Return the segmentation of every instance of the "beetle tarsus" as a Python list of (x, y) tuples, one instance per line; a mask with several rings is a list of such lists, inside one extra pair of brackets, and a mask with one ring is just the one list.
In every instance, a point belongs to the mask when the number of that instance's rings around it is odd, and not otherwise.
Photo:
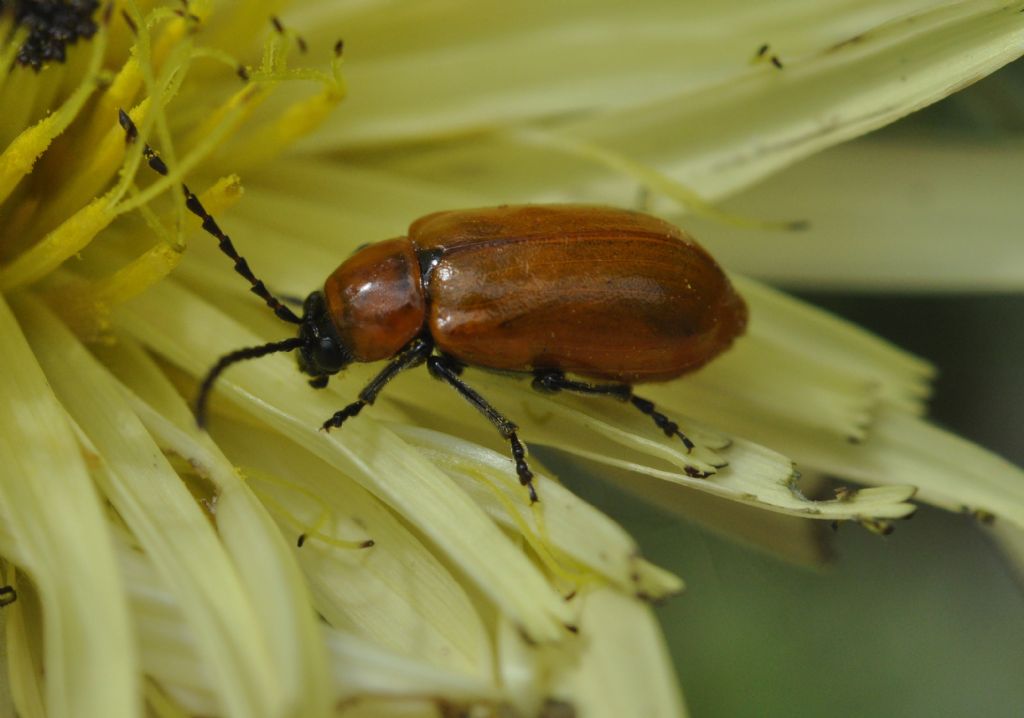
[(334, 428), (340, 428), (344, 422), (348, 419), (358, 415), (367, 402), (361, 399), (350, 404), (343, 409), (337, 412), (321, 425), (321, 430), (327, 432)]
[(677, 436), (683, 443), (688, 453), (691, 453), (695, 446), (693, 442), (680, 430), (678, 425), (663, 414), (657, 411), (653, 402), (634, 395), (630, 397), (630, 402), (643, 413), (651, 417), (657, 427), (661, 429), (668, 437)]
[(322, 389), (327, 387), (329, 382), (329, 375), (322, 375), (311, 379), (308, 382), (309, 386), (315, 389)]
[[(433, 349), (432, 343), (427, 339), (417, 337), (408, 343), (404, 349), (375, 377), (364, 388), (359, 395), (359, 399), (336, 413), (322, 425), (321, 430), (328, 431), (333, 428), (339, 428), (347, 419), (357, 415), (365, 405), (372, 404), (384, 386), (400, 373), (405, 370), (422, 364)], [(315, 388), (321, 388), (315, 384), (321, 377), (317, 377), (309, 382)], [(327, 377), (323, 375), (324, 385), (326, 385)]]
[(463, 365), (449, 356), (430, 356), (427, 360), (428, 371), (436, 378), (447, 383), (483, 414), (497, 429), (503, 438), (510, 443), (512, 455), (520, 483), (528, 489), (531, 504), (536, 503), (539, 499), (532, 480), (534, 476), (526, 461), (526, 449), (517, 436), (518, 426), (498, 411), (477, 392), (466, 384), (459, 376)]
[(526, 453), (525, 448), (519, 439), (517, 434), (513, 430), (508, 437), (520, 484), (528, 489), (531, 504), (535, 503), (539, 500), (532, 481), (534, 476), (532, 472), (529, 468), (525, 458)]
[(669, 437), (679, 436), (689, 454), (696, 446), (680, 429), (678, 424), (656, 410), (654, 403), (633, 394), (631, 385), (623, 383), (595, 384), (567, 379), (562, 371), (554, 370), (543, 370), (535, 373), (532, 386), (536, 390), (543, 393), (556, 393), (563, 390), (581, 394), (607, 396), (624, 401), (629, 401), (633, 406), (646, 415), (650, 416), (656, 425), (660, 429)]

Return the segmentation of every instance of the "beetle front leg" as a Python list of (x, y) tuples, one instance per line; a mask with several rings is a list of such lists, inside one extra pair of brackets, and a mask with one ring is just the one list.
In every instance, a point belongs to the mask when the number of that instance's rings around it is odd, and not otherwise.
[(526, 461), (526, 451), (517, 434), (518, 426), (498, 411), (477, 392), (463, 382), (459, 376), (462, 368), (453, 358), (443, 356), (430, 356), (427, 360), (428, 369), (432, 376), (447, 383), (483, 414), (498, 430), (502, 437), (509, 442), (518, 477), (521, 484), (528, 489), (531, 504), (539, 501), (533, 482), (533, 474)]
[(333, 428), (338, 428), (349, 418), (356, 416), (366, 405), (373, 404), (377, 396), (387, 383), (404, 370), (417, 366), (423, 363), (433, 349), (432, 341), (419, 337), (412, 341), (360, 392), (359, 399), (337, 412), (322, 425), (321, 430), (328, 431)]
[(640, 411), (651, 418), (659, 429), (669, 437), (676, 436), (680, 438), (689, 453), (694, 448), (694, 444), (680, 429), (678, 425), (663, 414), (657, 411), (653, 402), (634, 395), (631, 385), (623, 383), (607, 384), (593, 384), (566, 379), (563, 372), (555, 370), (536, 371), (532, 385), (535, 390), (545, 393), (555, 393), (562, 390), (588, 395), (609, 396), (631, 404)]

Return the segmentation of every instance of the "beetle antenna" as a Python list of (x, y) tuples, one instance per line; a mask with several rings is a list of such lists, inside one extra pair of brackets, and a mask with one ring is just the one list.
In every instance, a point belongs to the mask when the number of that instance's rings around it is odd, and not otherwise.
[[(234, 261), (234, 270), (250, 283), (252, 292), (265, 301), (279, 319), (294, 324), (301, 324), (302, 320), (267, 289), (262, 280), (257, 279), (250, 269), (246, 260), (237, 253), (229, 236), (222, 231), (216, 221), (205, 209), (198, 198), (185, 183), (182, 183), (186, 207), (201, 220), (203, 229), (215, 238), (221, 251)], [(154, 150), (147, 143), (142, 150), (150, 168), (165, 177), (168, 173), (168, 167)], [(126, 142), (133, 143), (138, 135), (138, 130), (129, 116), (123, 109), (119, 109), (119, 121), (126, 134)]]
[(245, 360), (259, 358), (274, 353), (291, 351), (302, 346), (304, 342), (303, 338), (296, 337), (280, 341), (257, 346), (240, 349), (222, 356), (206, 375), (201, 385), (197, 399), (195, 412), (197, 423), (201, 429), (205, 424), (206, 406), (208, 397), (216, 380), (222, 372), (234, 363)]

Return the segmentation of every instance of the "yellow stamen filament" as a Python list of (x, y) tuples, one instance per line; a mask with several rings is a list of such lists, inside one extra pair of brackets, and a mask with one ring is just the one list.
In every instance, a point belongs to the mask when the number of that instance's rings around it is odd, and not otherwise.
[[(258, 106), (270, 93), (276, 84), (276, 79), (268, 81), (253, 82), (236, 92), (226, 101), (206, 116), (186, 137), (183, 143), (184, 147), (191, 147), (203, 141), (210, 133), (214, 127), (225, 121), (226, 116), (234, 116), (234, 130), (248, 119)], [(277, 72), (283, 72), (286, 68), (286, 54), (280, 50), (285, 39), (275, 33), (265, 43), (260, 71), (268, 76)]]
[[(64, 103), (54, 112), (19, 134), (0, 156), (0, 204), (8, 197), (18, 183), (32, 170), (36, 161), (50, 145), (52, 141), (66, 129), (76, 117), (95, 88), (107, 44), (107, 24), (101, 23), (92, 45), (92, 51), (85, 79)], [(0, 58), (0, 62), (7, 64), (6, 60)]]
[[(134, 13), (136, 25), (140, 26), (135, 49), (136, 56), (141, 60), (140, 67), (145, 87), (154, 107), (163, 108), (176, 93), (188, 70), (192, 55), (192, 42), (185, 40), (153, 51), (150, 41), (150, 28), (161, 19), (170, 15), (171, 10), (164, 8), (163, 12), (153, 11), (144, 22), (136, 9)], [(173, 144), (165, 113), (158, 111), (146, 116), (146, 122), (137, 141), (139, 149), (122, 170), (122, 181), (134, 176), (138, 163), (141, 159), (141, 147), (148, 136), (151, 120), (155, 122), (155, 128), (161, 144), (165, 161), (172, 167), (176, 164)], [(183, 225), (185, 212), (184, 199), (181, 194), (173, 195), (177, 226), (179, 235)], [(182, 18), (175, 17), (171, 24), (172, 28), (164, 36), (178, 33), (183, 25)], [(159, 80), (154, 75), (155, 65), (165, 59)]]
[[(32, 235), (48, 232), (67, 218), (72, 218), (76, 212), (85, 210), (90, 198), (94, 198), (121, 164), (124, 158), (124, 132), (116, 123), (116, 113), (107, 119), (107, 131), (100, 141), (88, 152), (82, 153), (85, 164), (68, 169), (68, 180), (48, 194), (45, 203), (33, 219), (30, 228), (16, 230)], [(135, 121), (148, 112), (150, 105), (149, 99), (145, 99), (130, 113)]]
[[(28, 37), (29, 32), (26, 27), (18, 27), (10, 37), (8, 44), (0, 48), (0, 88), (1, 90), (14, 64), (14, 60), (18, 50)], [(3, 17), (0, 21), (0, 37), (7, 37), (11, 31), (10, 27), (12, 20)]]
[(99, 197), (70, 217), (58, 227), (0, 271), (0, 290), (9, 291), (31, 283), (43, 277), (86, 246), (98, 232), (107, 227), (116, 216), (105, 197)]
[(579, 586), (601, 580), (598, 576), (578, 564), (568, 568), (563, 563), (572, 563), (563, 555), (556, 558), (543, 525), (541, 507), (535, 503), (533, 507), (533, 515), (540, 531), (540, 536), (532, 530), (511, 499), (497, 485), (482, 474), (478, 473), (473, 477), (490, 490), (516, 525), (520, 533), (550, 573), (568, 584)]
[(360, 541), (340, 539), (324, 533), (320, 529), (329, 521), (333, 520), (333, 512), (327, 503), (314, 492), (293, 482), (254, 469), (246, 468), (244, 473), (266, 483), (287, 489), (305, 497), (319, 506), (320, 510), (315, 521), (311, 523), (301, 520), (278, 500), (250, 485), (254, 492), (263, 504), (271, 508), (280, 519), (295, 531), (297, 537), (304, 537), (304, 542), (310, 539), (315, 539), (333, 547), (349, 550), (364, 550), (370, 546), (369, 539), (358, 540)]
[[(145, 204), (138, 208), (150, 226), (163, 241), (147, 250), (109, 276), (97, 280), (68, 283), (46, 293), (47, 301), (79, 335), (89, 340), (100, 340), (109, 329), (108, 314), (116, 306), (132, 298), (169, 275), (179, 263), (185, 246), (167, 233), (165, 228)], [(241, 186), (237, 176), (231, 175), (220, 180), (199, 198), (210, 212), (221, 212), (231, 207), (242, 195)], [(199, 225), (199, 218), (194, 218), (194, 224)]]
[[(332, 75), (314, 71), (288, 71), (288, 79), (305, 79), (316, 80), (324, 83), (323, 89), (314, 95), (291, 106), (273, 122), (262, 126), (248, 137), (239, 152), (246, 166), (257, 166), (262, 165), (314, 130), (324, 121), (339, 102), (345, 98), (346, 87), (340, 72), (341, 57), (335, 57), (332, 62)], [(262, 73), (254, 73), (253, 80), (262, 79)], [(275, 79), (283, 79), (279, 74)]]
[[(0, 271), (0, 289), (11, 290), (37, 281), (51, 272), (70, 257), (83, 250), (96, 235), (118, 216), (146, 204), (162, 192), (181, 183), (183, 177), (218, 146), (234, 127), (234, 116), (228, 115), (222, 125), (216, 128), (184, 159), (165, 176), (131, 198), (118, 202), (130, 185), (130, 175), (125, 175), (117, 186), (105, 195), (92, 201), (82, 209), (74, 213), (58, 227)], [(97, 151), (97, 163), (110, 162), (109, 156), (123, 150), (124, 134), (120, 127), (115, 127), (108, 136), (111, 142), (117, 141), (116, 148), (107, 146), (107, 139)], [(145, 101), (129, 113), (134, 121), (144, 110), (149, 101)]]
[(644, 187), (657, 192), (673, 200), (692, 213), (733, 226), (746, 229), (789, 230), (802, 229), (806, 223), (799, 221), (776, 221), (745, 217), (726, 212), (705, 200), (697, 193), (681, 183), (641, 162), (634, 161), (625, 155), (592, 143), (541, 130), (517, 130), (504, 133), (499, 136), (521, 144), (537, 145), (554, 149), (591, 161), (636, 179)]

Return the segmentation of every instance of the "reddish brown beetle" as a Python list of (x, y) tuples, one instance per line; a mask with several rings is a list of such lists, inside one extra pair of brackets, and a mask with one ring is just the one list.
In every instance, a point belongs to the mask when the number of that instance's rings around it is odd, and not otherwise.
[[(222, 357), (203, 380), (197, 403), (197, 417), (202, 424), (206, 401), (218, 374), (235, 362), (297, 349), (300, 369), (313, 377), (309, 383), (319, 389), (351, 362), (390, 361), (353, 402), (327, 420), (322, 429), (336, 428), (374, 402), (381, 389), (401, 371), (426, 363), (431, 374), (454, 388), (489, 419), (510, 444), (519, 479), (537, 500), (516, 426), (459, 377), (465, 365), (532, 374), (534, 389), (609, 396), (628, 402), (650, 417), (661, 430), (693, 447), (677, 425), (632, 391), (632, 383), (672, 379), (698, 368), (728, 348), (745, 329), (748, 309), (714, 259), (681, 230), (656, 218), (632, 211), (583, 205), (513, 206), (434, 213), (412, 223), (407, 236), (359, 248), (328, 277), (323, 290), (309, 294), (300, 319), (257, 280), (226, 236), (186, 186), (186, 203), (252, 286), (281, 319), (299, 325), (298, 337), (233, 352)], [(155, 170), (166, 173), (163, 162), (147, 146), (145, 155)], [(567, 379), (566, 372), (607, 382), (595, 384)], [(130, 120), (121, 115), (130, 138), (134, 135)]]

